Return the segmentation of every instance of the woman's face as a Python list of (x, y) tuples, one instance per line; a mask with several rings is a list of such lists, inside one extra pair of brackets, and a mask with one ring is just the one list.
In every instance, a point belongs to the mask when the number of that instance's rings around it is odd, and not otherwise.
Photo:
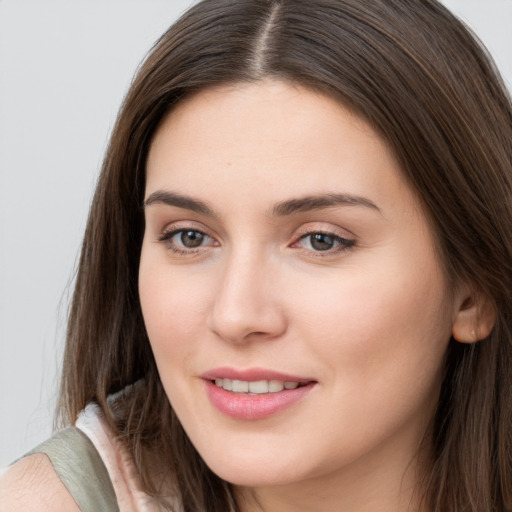
[(165, 391), (192, 443), (214, 472), (234, 484), (255, 487), (337, 481), (379, 475), (385, 480), (402, 473), (414, 456), (437, 403), (444, 357), (457, 307), (448, 290), (427, 221), (416, 198), (404, 181), (392, 152), (368, 124), (328, 97), (277, 80), (210, 89), (184, 100), (169, 114), (156, 133), (149, 153), (145, 202), (146, 229), (140, 264), (140, 296), (146, 327)]

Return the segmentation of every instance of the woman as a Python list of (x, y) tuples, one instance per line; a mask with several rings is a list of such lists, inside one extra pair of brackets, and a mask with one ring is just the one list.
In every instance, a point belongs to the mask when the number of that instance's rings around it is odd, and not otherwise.
[(83, 247), (69, 324), (60, 407), (63, 424), (78, 424), (14, 465), (6, 478), (10, 511), (17, 506), (69, 510), (88, 509), (218, 511), (356, 510), (363, 511), (503, 511), (512, 509), (510, 394), (512, 256), (512, 108), (504, 87), (481, 47), (449, 12), (434, 0), (309, 1), (206, 0), (191, 9), (161, 38), (139, 71), (121, 109), (94, 198)]

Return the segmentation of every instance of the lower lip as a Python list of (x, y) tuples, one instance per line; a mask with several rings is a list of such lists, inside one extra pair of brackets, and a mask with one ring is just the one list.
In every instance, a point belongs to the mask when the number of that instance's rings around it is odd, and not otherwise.
[(253, 395), (240, 393), (235, 393), (225, 390), (209, 380), (205, 380), (207, 394), (212, 404), (222, 413), (232, 418), (244, 420), (257, 420), (267, 418), (276, 414), (290, 407), (302, 399), (314, 387), (315, 383), (313, 382), (291, 390), (284, 390), (279, 392)]

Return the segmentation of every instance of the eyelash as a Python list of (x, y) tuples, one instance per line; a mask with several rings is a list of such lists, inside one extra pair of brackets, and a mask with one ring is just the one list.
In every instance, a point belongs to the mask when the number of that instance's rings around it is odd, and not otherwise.
[(205, 233), (205, 232), (198, 229), (190, 228), (178, 228), (180, 229), (175, 229), (162, 233), (158, 239), (159, 242), (165, 242), (171, 252), (181, 255), (189, 255), (197, 253), (204, 246), (202, 245), (195, 248), (181, 248), (171, 241), (177, 235), (181, 233), (190, 232), (197, 233), (209, 239), (213, 240), (214, 239)]
[(348, 239), (331, 232), (318, 230), (312, 230), (303, 234), (299, 237), (298, 241), (293, 243), (292, 247), (296, 245), (299, 242), (310, 238), (309, 244), (311, 245), (312, 241), (311, 237), (315, 235), (325, 236), (330, 238), (333, 244), (339, 244), (332, 248), (325, 250), (303, 249), (309, 253), (313, 253), (314, 257), (323, 257), (335, 255), (349, 250), (355, 246), (356, 242), (352, 239)]
[[(311, 230), (301, 235), (290, 247), (295, 247), (298, 243), (315, 235), (325, 236), (330, 238), (333, 244), (339, 244), (332, 248), (324, 250), (320, 250), (301, 248), (315, 257), (322, 257), (331, 256), (339, 253), (348, 251), (356, 245), (356, 240), (345, 238), (331, 232), (318, 230)], [(159, 242), (165, 242), (169, 250), (176, 254), (182, 255), (186, 256), (196, 254), (199, 250), (205, 246), (201, 245), (196, 248), (181, 248), (171, 241), (175, 236), (187, 232), (192, 232), (211, 240), (215, 240), (203, 231), (192, 228), (180, 228), (178, 229), (172, 229), (161, 234), (158, 239)], [(310, 238), (310, 247), (312, 241)]]

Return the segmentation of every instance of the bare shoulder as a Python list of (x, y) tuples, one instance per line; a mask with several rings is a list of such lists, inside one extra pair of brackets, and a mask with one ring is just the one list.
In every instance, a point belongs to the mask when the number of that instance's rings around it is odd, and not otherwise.
[(0, 478), (0, 512), (30, 512), (34, 511), (43, 512), (80, 512), (80, 509), (55, 472), (49, 458), (44, 454), (34, 454), (22, 459), (9, 468)]

